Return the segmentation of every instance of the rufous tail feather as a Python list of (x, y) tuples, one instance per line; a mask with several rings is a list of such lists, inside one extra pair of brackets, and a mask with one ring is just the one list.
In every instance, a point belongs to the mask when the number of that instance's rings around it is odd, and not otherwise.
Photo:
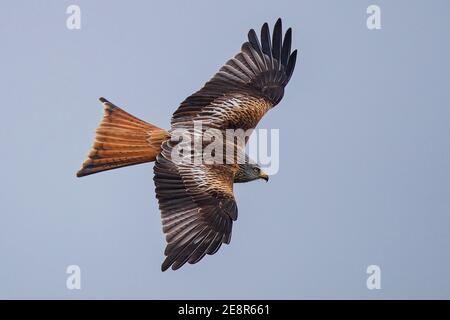
[(104, 113), (102, 121), (96, 131), (95, 140), (87, 159), (82, 165), (82, 167), (77, 173), (77, 177), (80, 177), (112, 169), (154, 161), (161, 150), (161, 146), (162, 142), (169, 138), (169, 133), (165, 130), (141, 120), (131, 115), (108, 101), (104, 98), (99, 98), (104, 106)]

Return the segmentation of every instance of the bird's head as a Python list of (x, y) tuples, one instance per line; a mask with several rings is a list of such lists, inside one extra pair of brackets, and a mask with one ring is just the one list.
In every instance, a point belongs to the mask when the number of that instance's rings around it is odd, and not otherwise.
[(259, 179), (264, 179), (267, 183), (269, 179), (269, 177), (257, 164), (247, 163), (245, 164), (241, 164), (240, 163), (238, 172), (236, 173), (234, 178), (234, 182), (237, 183), (247, 182)]

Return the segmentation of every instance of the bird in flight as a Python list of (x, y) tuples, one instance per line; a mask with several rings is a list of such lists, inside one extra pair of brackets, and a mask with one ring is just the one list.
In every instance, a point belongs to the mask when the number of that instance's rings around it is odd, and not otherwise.
[[(262, 171), (260, 167), (245, 156), (243, 161), (209, 163), (190, 161), (180, 161), (173, 159), (178, 152), (174, 152), (180, 144), (179, 139), (173, 139), (174, 132), (183, 130), (186, 136), (195, 136), (195, 123), (201, 120), (203, 129), (211, 128), (223, 133), (230, 129), (240, 129), (247, 130), (255, 128), (265, 113), (278, 104), (283, 97), (285, 87), (291, 78), (296, 62), (297, 50), (291, 52), (292, 30), (288, 28), (283, 38), (281, 19), (277, 19), (271, 36), (267, 22), (262, 26), (260, 40), (252, 28), (248, 33), (248, 41), (243, 44), (239, 53), (229, 60), (225, 64), (201, 89), (185, 99), (173, 114), (171, 121), (171, 129), (167, 131), (137, 118), (116, 106), (104, 98), (99, 98), (105, 108), (103, 118), (96, 132), (94, 144), (76, 176), (81, 177), (100, 172), (127, 166), (155, 161), (154, 170), (155, 190), (167, 243), (164, 260), (161, 267), (163, 272), (169, 268), (177, 270), (187, 262), (193, 264), (201, 260), (206, 254), (211, 255), (217, 252), (223, 243), (230, 244), (233, 221), (237, 221), (238, 211), (233, 192), (233, 184), (261, 179), (268, 181), (268, 175)], [(226, 147), (231, 144), (235, 151), (239, 149), (234, 140), (225, 142)], [(196, 152), (190, 152), (181, 159), (194, 159)]]

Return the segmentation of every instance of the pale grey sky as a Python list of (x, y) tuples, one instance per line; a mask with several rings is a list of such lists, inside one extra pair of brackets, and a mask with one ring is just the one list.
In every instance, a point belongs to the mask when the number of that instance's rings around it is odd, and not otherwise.
[[(2, 122), (0, 129), (1, 161), (0, 180), (0, 298), (273, 298), (450, 298), (450, 82), (449, 1), (256, 1), (66, 1), (6, 1), (0, 2), (0, 74)], [(272, 25), (281, 16), (285, 27), (293, 27), (293, 47), (300, 51), (295, 71), (282, 102), (264, 118), (259, 127), (280, 129), (280, 170), (268, 183), (256, 182), (236, 186), (240, 218), (234, 225), (232, 243), (199, 263), (174, 272), (160, 272), (165, 244), (152, 179), (152, 163), (77, 179), (75, 175), (89, 148), (103, 109), (97, 100), (102, 95), (137, 116), (167, 129), (172, 112), (185, 97), (201, 87), (226, 60), (237, 53), (250, 28), (259, 28), (266, 21)], [(65, 268), (72, 263), (82, 267), (82, 290), (67, 291)], [(82, 9), (82, 30), (69, 31), (66, 27), (66, 7), (77, 3)], [(382, 30), (369, 31), (366, 26), (366, 7), (374, 3), (381, 7)], [(366, 266), (374, 264), (381, 266), (382, 290), (366, 289)]]

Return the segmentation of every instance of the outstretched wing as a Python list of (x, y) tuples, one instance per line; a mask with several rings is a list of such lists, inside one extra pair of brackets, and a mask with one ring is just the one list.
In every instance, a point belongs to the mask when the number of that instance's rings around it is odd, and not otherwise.
[(279, 103), (284, 94), (284, 88), (291, 78), (296, 62), (297, 50), (291, 51), (292, 30), (288, 28), (283, 41), (281, 19), (278, 19), (274, 27), (272, 41), (267, 23), (264, 24), (261, 30), (261, 43), (253, 29), (248, 32), (248, 41), (242, 45), (241, 52), (227, 62), (202, 89), (187, 98), (173, 114), (171, 123), (173, 128), (188, 127), (192, 126), (194, 120), (202, 120), (204, 125), (221, 129), (235, 129), (240, 128), (245, 130), (254, 128), (265, 113), (272, 107)]
[(169, 140), (162, 144), (162, 153), (158, 155), (154, 169), (154, 179), (156, 187), (156, 196), (158, 200), (162, 218), (163, 228), (168, 243), (165, 252), (166, 258), (162, 265), (163, 272), (171, 266), (174, 271), (188, 262), (193, 264), (199, 261), (207, 254), (215, 254), (223, 242), (227, 244), (231, 241), (232, 221), (237, 220), (237, 208), (232, 189), (233, 183), (234, 167), (229, 165), (195, 165), (191, 162), (175, 163), (170, 155), (176, 143)]

